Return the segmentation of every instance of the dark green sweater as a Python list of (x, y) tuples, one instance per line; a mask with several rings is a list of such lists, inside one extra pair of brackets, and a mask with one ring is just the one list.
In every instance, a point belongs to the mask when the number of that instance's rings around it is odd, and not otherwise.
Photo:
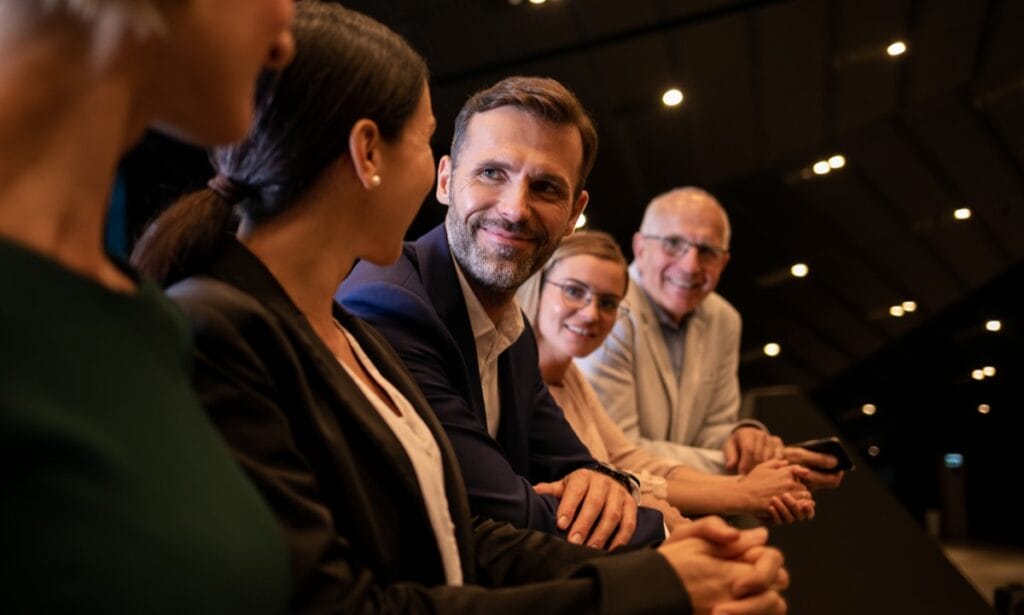
[(0, 240), (0, 570), (0, 612), (207, 613), (282, 613), (288, 605), (288, 562), (277, 523), (229, 455), (197, 403), (189, 384), (191, 346), (189, 330), (182, 316), (154, 284), (144, 280), (135, 294), (114, 293), (28, 250)]

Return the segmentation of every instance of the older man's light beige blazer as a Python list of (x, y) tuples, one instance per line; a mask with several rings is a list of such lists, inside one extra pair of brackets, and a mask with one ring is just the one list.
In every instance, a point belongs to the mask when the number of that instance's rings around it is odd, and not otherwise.
[(629, 309), (629, 315), (620, 319), (600, 349), (576, 362), (593, 386), (610, 416), (643, 447), (651, 453), (674, 458), (694, 468), (720, 473), (725, 470), (722, 447), (738, 423), (740, 395), (737, 371), (741, 326), (740, 314), (716, 292), (707, 296), (688, 319), (684, 362), (681, 377), (676, 378), (654, 309), (639, 285), (639, 274), (634, 265), (630, 269), (631, 283), (623, 304)]

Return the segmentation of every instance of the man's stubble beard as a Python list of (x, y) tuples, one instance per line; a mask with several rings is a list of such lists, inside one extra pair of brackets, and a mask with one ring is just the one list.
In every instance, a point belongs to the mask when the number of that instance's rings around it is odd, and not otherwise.
[[(445, 219), (445, 224), (451, 251), (463, 272), (474, 284), (491, 293), (498, 295), (511, 295), (534, 273), (541, 268), (558, 246), (559, 241), (548, 240), (531, 254), (522, 256), (522, 251), (512, 247), (502, 247), (490, 248), (487, 253), (474, 241), (474, 234), (484, 217), (479, 215), (475, 220), (465, 222), (457, 218), (454, 212), (455, 204), (453, 199)], [(514, 226), (508, 223), (501, 222), (507, 227)]]

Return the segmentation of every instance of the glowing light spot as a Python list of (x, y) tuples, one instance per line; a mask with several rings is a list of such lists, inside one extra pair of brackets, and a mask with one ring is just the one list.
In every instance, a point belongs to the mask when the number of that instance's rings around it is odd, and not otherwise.
[(672, 88), (665, 91), (662, 96), (662, 101), (665, 106), (673, 107), (681, 104), (684, 99), (684, 95), (682, 91), (676, 88)]
[(896, 57), (904, 54), (907, 50), (907, 45), (903, 41), (897, 40), (887, 46), (886, 51), (888, 55), (892, 57)]

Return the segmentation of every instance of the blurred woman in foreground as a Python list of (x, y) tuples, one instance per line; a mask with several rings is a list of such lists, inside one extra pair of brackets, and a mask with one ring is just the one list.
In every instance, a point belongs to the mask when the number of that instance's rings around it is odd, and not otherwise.
[(7, 612), (280, 612), (286, 605), (288, 581), (284, 548), (273, 518), (200, 410), (188, 380), (191, 346), (186, 322), (158, 288), (104, 254), (102, 232), (117, 160), (151, 124), (205, 146), (244, 138), (251, 122), (254, 82), (261, 69), (282, 67), (291, 56), (290, 0), (0, 0), (0, 275), (5, 295), (0, 304), (0, 545), (5, 571), (0, 577), (0, 607)]

